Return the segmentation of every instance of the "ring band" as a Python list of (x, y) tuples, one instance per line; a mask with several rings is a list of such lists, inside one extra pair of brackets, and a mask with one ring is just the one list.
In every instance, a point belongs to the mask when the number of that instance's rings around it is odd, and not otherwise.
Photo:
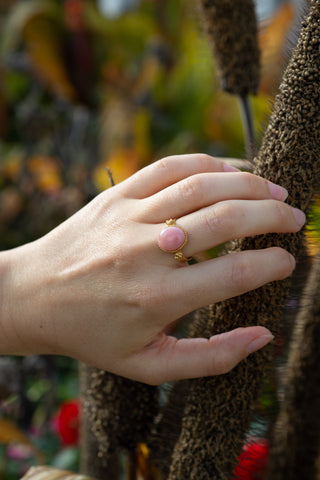
[[(188, 238), (188, 234), (184, 228), (176, 224), (176, 219), (172, 219), (166, 220), (166, 228), (161, 231), (159, 235), (158, 244), (160, 249), (165, 252), (174, 253), (174, 259), (180, 262), (186, 262), (190, 261), (193, 257), (185, 257), (181, 249), (187, 244)], [(166, 242), (170, 245), (178, 242), (178, 246), (174, 244), (173, 248), (166, 247)], [(168, 229), (172, 229), (171, 231)]]

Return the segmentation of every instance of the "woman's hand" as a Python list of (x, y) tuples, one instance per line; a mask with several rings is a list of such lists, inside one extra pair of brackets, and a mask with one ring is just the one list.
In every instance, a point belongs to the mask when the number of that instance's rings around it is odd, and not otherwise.
[(252, 174), (237, 172), (219, 160), (205, 155), (196, 154), (170, 157), (159, 161), (140, 171), (122, 183), (105, 191), (77, 213), (47, 235), (37, 241), (1, 254), (3, 307), (0, 322), (1, 354), (33, 354), (46, 353), (68, 355), (92, 365), (135, 380), (155, 384), (177, 379), (226, 373), (250, 353), (262, 347), (273, 338), (265, 327), (242, 328), (207, 339), (177, 339), (166, 334), (166, 327), (180, 317), (202, 306), (236, 296), (269, 282), (290, 276), (295, 265), (294, 257), (281, 248), (239, 252), (192, 265), (175, 260), (173, 254), (160, 250), (157, 241), (167, 219), (176, 218), (176, 223), (188, 232), (188, 242), (183, 248), (183, 254), (188, 257), (232, 239), (271, 232), (297, 232), (305, 222), (304, 214), (284, 203), (287, 193), (284, 189)]

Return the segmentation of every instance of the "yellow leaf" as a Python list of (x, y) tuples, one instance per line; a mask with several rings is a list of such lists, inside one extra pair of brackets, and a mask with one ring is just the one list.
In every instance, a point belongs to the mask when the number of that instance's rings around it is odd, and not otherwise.
[(30, 441), (26, 436), (13, 422), (9, 420), (4, 418), (0, 418), (0, 443), (8, 444), (11, 443), (18, 443), (26, 445), (30, 445)]
[(42, 453), (36, 448), (25, 434), (15, 423), (8, 419), (0, 418), (0, 443), (5, 444), (9, 444), (13, 443), (25, 445), (29, 446), (32, 452), (37, 459), (39, 463), (43, 463), (44, 457)]
[(20, 174), (23, 164), (23, 154), (21, 153), (13, 153), (5, 159), (3, 165), (1, 165), (1, 175), (13, 181), (17, 180)]
[(150, 459), (150, 452), (148, 446), (144, 443), (138, 443), (137, 448), (137, 478), (138, 480), (142, 479), (147, 480), (157, 480), (159, 477), (159, 473), (157, 469), (151, 464)]
[(306, 232), (305, 230), (306, 238), (307, 248), (309, 255), (314, 256), (318, 253), (318, 251), (320, 244), (320, 197), (316, 196), (312, 209), (310, 216), (309, 221), (306, 227)]
[(120, 148), (116, 148), (106, 160), (101, 164), (97, 167), (93, 173), (93, 180), (97, 187), (100, 191), (104, 190), (110, 187), (110, 183), (108, 175), (105, 169), (107, 166), (111, 171), (115, 185), (121, 182), (130, 176), (138, 170), (139, 166), (138, 159), (137, 155), (134, 150), (130, 149)]
[(319, 241), (319, 236), (318, 232), (315, 232), (307, 229), (306, 232), (306, 241), (308, 254), (313, 257), (318, 253), (319, 249), (320, 242)]
[(33, 174), (36, 180), (36, 185), (40, 191), (47, 192), (53, 192), (61, 190), (62, 186), (62, 180), (60, 174), (60, 170), (58, 166), (58, 160), (52, 157), (44, 155), (35, 155), (29, 159), (29, 169)]

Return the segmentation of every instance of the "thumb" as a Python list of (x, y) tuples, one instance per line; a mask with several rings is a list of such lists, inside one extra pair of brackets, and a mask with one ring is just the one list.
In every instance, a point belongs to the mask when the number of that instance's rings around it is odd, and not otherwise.
[(223, 374), (228, 372), (233, 368), (242, 360), (252, 353), (269, 343), (274, 337), (267, 328), (257, 327), (238, 328), (229, 332), (216, 335), (208, 339), (203, 338), (187, 339), (177, 339), (174, 337), (164, 335), (156, 342), (146, 348), (143, 352), (143, 363), (146, 379), (141, 381), (153, 384), (158, 384), (173, 380), (193, 378)]

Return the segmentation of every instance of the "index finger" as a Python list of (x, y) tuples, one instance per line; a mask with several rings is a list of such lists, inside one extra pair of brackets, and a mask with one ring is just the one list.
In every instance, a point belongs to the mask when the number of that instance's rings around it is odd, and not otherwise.
[(122, 183), (120, 187), (124, 196), (131, 198), (139, 199), (148, 197), (177, 182), (196, 173), (215, 172), (234, 172), (238, 170), (219, 159), (205, 154), (186, 154), (184, 155), (170, 156), (153, 163), (139, 171)]

